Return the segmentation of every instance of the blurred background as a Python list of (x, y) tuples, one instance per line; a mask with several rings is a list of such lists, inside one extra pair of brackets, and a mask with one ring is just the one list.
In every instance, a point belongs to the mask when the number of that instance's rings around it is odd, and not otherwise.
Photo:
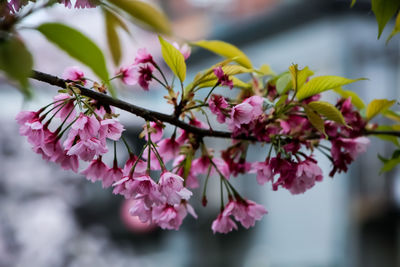
[[(394, 148), (374, 138), (368, 151), (353, 164), (348, 173), (329, 178), (330, 163), (321, 157), (320, 163), (325, 175), (324, 180), (305, 194), (293, 196), (286, 190), (273, 192), (269, 185), (258, 187), (254, 176), (241, 176), (232, 180), (243, 195), (265, 206), (269, 212), (254, 228), (248, 230), (240, 229), (227, 235), (212, 235), (211, 223), (218, 214), (218, 195), (211, 180), (209, 192), (209, 206), (202, 208), (200, 195), (197, 191), (191, 201), (199, 215), (198, 221), (187, 217), (179, 231), (164, 231), (143, 225), (128, 215), (129, 205), (122, 198), (102, 189), (99, 183), (93, 184), (82, 177), (46, 162), (32, 152), (26, 140), (20, 136), (14, 118), (21, 109), (36, 109), (50, 102), (57, 89), (38, 82), (31, 82), (36, 92), (33, 100), (28, 102), (2, 77), (0, 83), (0, 242), (0, 267), (17, 266), (45, 267), (112, 266), (165, 266), (217, 267), (262, 266), (400, 266), (400, 176), (398, 170), (379, 176), (380, 164), (376, 154), (388, 155)], [(184, 40), (217, 39), (235, 44), (247, 54), (255, 66), (267, 63), (277, 72), (285, 71), (292, 63), (310, 67), (318, 75), (336, 75), (352, 78), (366, 77), (370, 79), (347, 87), (357, 92), (367, 103), (375, 98), (398, 99), (400, 90), (399, 36), (394, 37), (387, 46), (384, 39), (394, 26), (391, 20), (386, 28), (382, 40), (377, 40), (377, 26), (369, 1), (358, 0), (353, 8), (349, 7), (351, 1), (313, 0), (162, 0), (153, 2), (164, 10), (172, 22), (176, 35)], [(83, 10), (68, 10), (60, 6), (39, 12), (25, 22), (28, 27), (47, 21), (61, 21), (79, 29), (90, 37), (106, 51), (103, 20), (99, 9)], [(25, 30), (22, 36), (35, 56), (35, 69), (60, 76), (65, 68), (77, 63), (48, 42), (36, 32)], [(132, 36), (121, 34), (124, 46), (124, 64), (132, 64), (137, 48), (146, 47), (162, 63), (157, 36), (132, 26)], [(147, 93), (139, 88), (122, 88), (122, 98), (135, 104), (169, 113), (171, 109), (163, 100), (164, 91), (154, 86)], [(188, 62), (189, 78), (222, 59), (204, 50), (193, 50)], [(137, 137), (144, 122), (140, 118), (121, 112), (121, 118), (133, 147), (138, 150), (142, 144)], [(265, 148), (253, 146), (250, 161), (264, 160)], [(224, 146), (226, 141), (208, 139), (208, 145), (216, 150)], [(118, 149), (120, 162), (125, 158), (122, 146)], [(334, 102), (337, 96), (327, 95)], [(90, 71), (81, 66), (90, 77)]]

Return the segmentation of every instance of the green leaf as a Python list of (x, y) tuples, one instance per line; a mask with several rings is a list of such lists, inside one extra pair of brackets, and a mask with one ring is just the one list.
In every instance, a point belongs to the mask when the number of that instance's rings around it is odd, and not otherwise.
[(289, 71), (291, 75), (292, 85), (294, 90), (297, 91), (297, 89), (302, 87), (308, 78), (309, 77), (315, 74), (314, 73), (314, 72), (310, 70), (307, 66), (304, 69), (300, 70), (298, 69), (298, 65), (296, 64), (293, 65), (289, 67)]
[(391, 110), (387, 110), (382, 112), (382, 115), (394, 121), (400, 122), (400, 114)]
[(389, 20), (395, 15), (398, 10), (400, 6), (400, 1), (396, 0), (373, 0), (371, 1), (372, 7), (372, 11), (374, 12), (378, 25), (378, 39), (379, 39), (382, 33), (384, 28)]
[(264, 76), (275, 75), (276, 75), (274, 71), (273, 71), (269, 65), (265, 64), (263, 64), (259, 69), (258, 71), (257, 69), (257, 73), (258, 73)]
[(117, 31), (117, 29), (118, 25), (119, 27), (118, 20), (114, 14), (106, 10), (104, 10), (104, 14), (106, 30), (107, 41), (112, 57), (114, 64), (117, 65), (119, 64), (121, 57), (121, 49), (119, 37)]
[[(232, 80), (233, 84), (234, 87), (246, 89), (251, 89), (252, 86), (250, 84), (246, 83), (239, 79), (233, 76), (229, 78)], [(215, 79), (213, 79), (207, 80), (196, 85), (197, 88), (202, 88), (211, 87), (215, 86), (218, 80), (216, 77)]]
[(354, 106), (358, 109), (361, 110), (365, 108), (365, 104), (364, 102), (355, 92), (347, 90), (344, 90), (340, 88), (335, 88), (334, 91), (340, 95), (342, 97), (348, 99), (346, 98), (351, 97), (351, 101)]
[[(398, 140), (398, 137), (390, 135), (373, 135), (376, 137), (380, 139), (385, 141), (389, 141), (396, 145), (396, 146), (400, 147), (400, 144)], [(394, 130), (391, 126), (381, 125), (374, 130), (381, 131), (390, 131)]]
[(346, 125), (346, 123), (341, 112), (333, 105), (331, 103), (322, 101), (313, 101), (308, 104), (309, 107), (329, 120), (339, 123), (339, 124)]
[(288, 96), (287, 94), (283, 95), (282, 95), (277, 102), (276, 101), (275, 107), (278, 107), (284, 104), (285, 104), (286, 100), (287, 100)]
[(182, 82), (185, 80), (186, 76), (186, 65), (184, 57), (180, 51), (173, 46), (173, 45), (166, 41), (160, 36), (158, 36), (161, 45), (161, 49), (164, 60), (169, 67), (180, 80)]
[(349, 79), (337, 76), (320, 76), (312, 79), (308, 82), (306, 83), (298, 90), (297, 95), (297, 99), (300, 101), (304, 99), (320, 93), (325, 91), (339, 87), (348, 84), (361, 80), (365, 80), (364, 78), (356, 79)]
[(324, 125), (324, 121), (323, 120), (318, 113), (317, 113), (312, 109), (306, 105), (305, 104), (304, 108), (306, 115), (309, 121), (315, 128), (326, 136)]
[(46, 23), (39, 26), (37, 29), (39, 31), (50, 41), (66, 52), (72, 57), (78, 60), (93, 70), (94, 73), (106, 83), (109, 81), (109, 77), (104, 56), (102, 52), (94, 42), (77, 30), (65, 25), (57, 23)]
[(350, 7), (352, 8), (356, 3), (356, 0), (352, 0)]
[(108, 1), (126, 12), (137, 21), (144, 26), (156, 32), (167, 34), (171, 34), (171, 26), (169, 22), (167, 16), (158, 9), (151, 5), (147, 3), (142, 1), (130, 0), (108, 0)]
[(292, 82), (291, 74), (290, 73), (286, 73), (281, 76), (280, 76), (276, 82), (276, 88), (277, 92), (281, 95), (286, 93), (291, 88)]
[(250, 60), (240, 49), (233, 45), (222, 41), (214, 40), (209, 41), (203, 40), (196, 42), (192, 44), (201, 47), (217, 54), (221, 56), (225, 57), (229, 59), (233, 59), (239, 64), (245, 67), (250, 69), (252, 68), (252, 64)]
[(396, 19), (395, 25), (391, 33), (387, 39), (386, 42), (386, 44), (390, 41), (392, 37), (393, 37), (400, 32), (400, 12), (398, 12)]
[(383, 167), (381, 168), (380, 173), (382, 173), (387, 172), (391, 170), (399, 164), (400, 164), (400, 157), (397, 157), (393, 158), (384, 163)]
[(27, 49), (24, 43), (19, 39), (14, 37), (9, 39), (0, 41), (0, 69), (4, 71), (8, 77), (19, 82), (22, 91), (26, 97), (31, 97), (31, 92), (29, 89), (29, 84), (28, 79), (32, 72), (33, 62), (32, 55)]
[(189, 174), (191, 168), (193, 157), (193, 153), (190, 151), (185, 158), (184, 168), (183, 173), (183, 178), (186, 180)]
[(369, 120), (370, 120), (377, 115), (385, 111), (393, 105), (396, 101), (394, 100), (388, 101), (390, 100), (384, 99), (375, 99), (369, 103), (367, 107), (366, 114), (366, 119)]

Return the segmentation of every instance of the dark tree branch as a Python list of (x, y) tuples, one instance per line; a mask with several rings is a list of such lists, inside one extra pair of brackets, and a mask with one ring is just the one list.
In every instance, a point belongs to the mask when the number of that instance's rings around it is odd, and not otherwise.
[[(180, 120), (175, 116), (164, 114), (159, 112), (146, 109), (111, 97), (105, 94), (99, 93), (79, 85), (74, 85), (80, 90), (82, 95), (89, 97), (98, 101), (98, 102), (116, 107), (136, 115), (150, 121), (162, 121), (178, 127), (184, 130), (192, 133), (200, 137), (232, 138), (232, 133), (228, 132), (204, 129), (193, 126)], [(66, 88), (67, 81), (58, 77), (37, 71), (33, 71), (31, 78), (43, 82), (62, 88)], [(255, 137), (242, 136), (235, 138), (245, 140), (256, 141)]]
[[(253, 136), (244, 136), (232, 137), (232, 132), (216, 131), (195, 127), (180, 120), (176, 115), (169, 115), (143, 108), (111, 97), (105, 94), (99, 93), (79, 85), (74, 85), (80, 90), (82, 95), (92, 98), (103, 104), (110, 105), (121, 109), (136, 115), (150, 121), (158, 121), (165, 122), (178, 127), (184, 130), (192, 133), (200, 137), (207, 137), (230, 138), (253, 141), (257, 141)], [(55, 76), (37, 71), (33, 71), (31, 78), (43, 82), (65, 89), (68, 81), (59, 78)], [(375, 131), (365, 130), (364, 135), (388, 135), (400, 137), (400, 131)]]

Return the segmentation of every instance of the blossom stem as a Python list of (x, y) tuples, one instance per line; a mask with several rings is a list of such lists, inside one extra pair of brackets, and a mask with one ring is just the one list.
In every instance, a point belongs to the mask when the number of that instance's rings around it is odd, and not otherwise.
[(207, 175), (205, 181), (203, 190), (202, 194), (202, 198), (203, 200), (206, 196), (206, 192), (209, 179), (211, 171), (211, 164), (208, 168)]
[(203, 102), (206, 103), (209, 97), (213, 91), (220, 83), (218, 81), (212, 88), (209, 92), (205, 98)]
[(165, 76), (158, 65), (157, 64), (153, 64), (157, 70), (158, 70), (162, 77), (166, 85), (165, 87), (167, 88), (168, 84), (168, 82)]
[(126, 140), (122, 135), (121, 138), (130, 156), (131, 155), (133, 154)]
[(223, 196), (223, 189), (222, 185), (223, 181), (222, 182), (223, 177), (221, 175), (220, 177), (220, 205), (221, 213), (224, 209), (224, 205)]
[(114, 148), (114, 154), (113, 167), (117, 167), (118, 165), (117, 156), (116, 141), (113, 142)]
[(164, 88), (168, 89), (168, 86), (161, 81), (153, 75), (152, 74), (152, 78), (162, 85)]

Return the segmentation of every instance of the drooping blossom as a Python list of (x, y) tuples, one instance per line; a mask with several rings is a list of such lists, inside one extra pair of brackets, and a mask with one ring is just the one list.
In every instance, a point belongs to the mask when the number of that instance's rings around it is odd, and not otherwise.
[(170, 172), (165, 171), (161, 175), (159, 182), (159, 186), (161, 194), (164, 196), (166, 202), (171, 205), (179, 204), (182, 200), (187, 200), (191, 197), (192, 193), (191, 191), (184, 187), (183, 183), (184, 179), (178, 175)]
[(160, 155), (165, 163), (173, 159), (178, 156), (180, 149), (180, 144), (176, 141), (174, 137), (170, 138), (167, 138), (163, 139), (157, 143), (158, 147), (157, 150)]
[(88, 116), (81, 112), (77, 119), (72, 125), (71, 127), (73, 131), (76, 135), (79, 135), (80, 139), (86, 140), (91, 138), (97, 136), (100, 129), (100, 123), (96, 117), (92, 115), (93, 116)]
[(144, 90), (148, 91), (149, 89), (149, 83), (152, 81), (153, 77), (153, 72), (155, 68), (154, 69), (153, 65), (147, 64), (145, 66), (141, 66), (138, 71), (139, 75), (138, 79), (138, 83)]
[(191, 53), (191, 49), (189, 45), (186, 43), (184, 43), (181, 47), (176, 41), (175, 43), (174, 41), (173, 46), (181, 52), (184, 57), (184, 58), (186, 61), (189, 57)]
[(57, 158), (56, 163), (60, 164), (61, 167), (65, 170), (71, 170), (76, 173), (78, 172), (79, 164), (79, 160), (77, 156), (75, 155), (70, 156), (66, 154), (65, 150), (64, 152), (65, 153), (61, 156)]
[(107, 138), (112, 140), (117, 141), (121, 138), (122, 132), (125, 130), (123, 125), (116, 119), (105, 119), (100, 122), (99, 137), (100, 140), (104, 140)]
[(137, 51), (134, 63), (135, 65), (149, 63), (153, 65), (156, 65), (151, 54), (149, 53), (148, 52), (146, 48), (139, 48)]
[(117, 166), (119, 165), (114, 164), (114, 166), (106, 171), (103, 176), (102, 183), (103, 188), (107, 188), (111, 186), (113, 183), (118, 181), (122, 179), (123, 175), (122, 169)]
[(84, 175), (89, 181), (93, 182), (98, 181), (102, 181), (109, 168), (104, 162), (103, 162), (101, 157), (99, 157), (96, 159), (91, 161), (91, 162), (87, 168), (80, 173)]
[(70, 95), (65, 93), (61, 93), (54, 96), (53, 101), (54, 99), (54, 103), (53, 105), (55, 109), (52, 112), (57, 114), (54, 116), (60, 118), (63, 122), (64, 120), (68, 123), (71, 122), (75, 119), (76, 115), (76, 112), (74, 108), (74, 101)]
[(267, 212), (265, 208), (263, 206), (256, 203), (250, 200), (237, 200), (235, 201), (231, 200), (227, 205), (225, 209), (229, 210), (233, 210), (231, 212), (235, 219), (236, 220), (240, 222), (246, 229), (255, 225), (255, 221), (261, 220), (261, 219)]
[(322, 175), (322, 171), (319, 167), (315, 162), (315, 161), (310, 159), (306, 159), (297, 165), (296, 177), (288, 189), (292, 194), (299, 194), (303, 193), (314, 186), (316, 181), (322, 181), (323, 177)]
[[(162, 123), (150, 122), (150, 137), (152, 142), (157, 142), (162, 138), (163, 134), (163, 127)], [(142, 134), (147, 142), (148, 138), (148, 128), (146, 123), (143, 127), (144, 129), (144, 130)]]
[(251, 122), (253, 118), (253, 113), (252, 115), (253, 107), (248, 103), (243, 102), (243, 103), (234, 106), (231, 111), (231, 119), (229, 123), (231, 125), (234, 127), (239, 128), (243, 124), (247, 124)]
[(69, 80), (77, 82), (82, 82), (84, 86), (86, 84), (86, 80), (84, 74), (84, 73), (79, 67), (73, 66), (72, 67), (68, 67), (64, 72), (62, 76), (63, 79)]
[(231, 204), (230, 206), (226, 206), (224, 209), (212, 223), (212, 229), (214, 234), (218, 232), (219, 233), (223, 233), (225, 234), (235, 229), (237, 230), (237, 226), (236, 224), (230, 217), (232, 214), (233, 207)]
[(75, 5), (74, 7), (77, 8), (95, 8), (96, 6), (96, 2), (98, 1), (94, 0), (76, 0)]
[(213, 71), (215, 75), (218, 79), (218, 84), (222, 85), (223, 86), (228, 86), (231, 90), (233, 87), (233, 81), (229, 79), (229, 75), (225, 74), (221, 66), (218, 67), (213, 69)]
[[(197, 218), (197, 216), (194, 212), (193, 208), (189, 204), (185, 203), (173, 205), (166, 204), (161, 206), (157, 206), (153, 207), (152, 214), (153, 221), (159, 226), (163, 229), (178, 230), (181, 225), (183, 220), (186, 216), (188, 212), (192, 214), (193, 217)], [(188, 211), (192, 209), (192, 212)]]
[(102, 155), (108, 152), (108, 150), (100, 140), (94, 137), (84, 140), (79, 140), (67, 150), (67, 155), (77, 155), (81, 160), (85, 161), (89, 161), (93, 159), (95, 155)]
[(136, 199), (134, 205), (130, 208), (129, 212), (131, 216), (137, 216), (141, 222), (145, 223), (151, 221), (152, 221), (152, 207), (148, 207), (145, 202), (144, 200), (139, 198), (140, 199)]
[(256, 179), (258, 183), (258, 184), (262, 185), (266, 183), (266, 182), (273, 181), (273, 177), (274, 177), (271, 167), (269, 163), (269, 159), (267, 159), (263, 162), (254, 162), (252, 165), (252, 171), (250, 172), (254, 172), (257, 173)]
[(217, 121), (220, 123), (225, 123), (226, 118), (229, 114), (229, 105), (223, 96), (215, 94), (212, 94), (209, 100), (208, 101), (210, 111), (214, 114), (217, 115)]
[(116, 75), (119, 75), (123, 83), (127, 85), (136, 85), (138, 82), (139, 76), (138, 69), (136, 66), (132, 65), (129, 66), (120, 68)]

